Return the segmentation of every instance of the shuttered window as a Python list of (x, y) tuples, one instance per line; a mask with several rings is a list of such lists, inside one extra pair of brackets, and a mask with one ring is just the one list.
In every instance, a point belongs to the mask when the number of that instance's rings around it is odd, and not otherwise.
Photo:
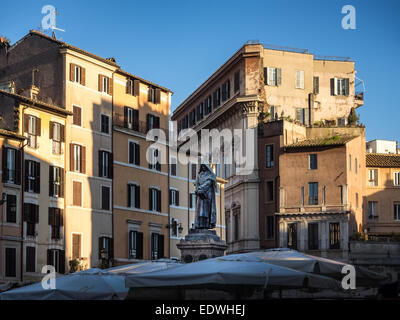
[(319, 94), (319, 77), (313, 77), (313, 93), (315, 94)]
[(36, 272), (36, 249), (35, 247), (27, 246), (26, 249), (26, 272)]
[(140, 186), (136, 184), (131, 183), (129, 184), (128, 185), (128, 207), (133, 208), (140, 208)]
[(264, 70), (264, 83), (265, 85), (274, 86), (280, 86), (281, 84), (281, 69), (279, 68), (265, 67)]
[(149, 209), (150, 211), (154, 211), (161, 212), (161, 191), (157, 189), (153, 188), (149, 188)]
[(78, 181), (73, 181), (73, 205), (76, 206), (82, 206), (82, 183)]
[(99, 259), (103, 259), (102, 254), (103, 251), (105, 254), (105, 259), (112, 259), (113, 257), (113, 239), (109, 237), (100, 237), (99, 240)]
[(55, 154), (60, 154), (62, 153), (61, 144), (63, 142), (65, 142), (65, 126), (59, 123), (50, 121), (49, 126), (49, 137), (52, 141), (52, 153)]
[(124, 127), (127, 128), (137, 131), (139, 130), (139, 111), (136, 109), (135, 109), (125, 106), (124, 109)]
[(25, 160), (25, 191), (28, 192), (36, 193), (40, 193), (40, 163), (35, 161), (27, 160)]
[(5, 276), (8, 277), (16, 277), (16, 248), (5, 248)]
[(107, 134), (111, 133), (110, 132), (110, 117), (106, 115), (102, 114), (101, 117), (101, 132)]
[(308, 200), (308, 204), (311, 205), (318, 205), (318, 182), (311, 182), (309, 183), (308, 184), (308, 196), (309, 194)]
[(175, 157), (171, 157), (170, 162), (170, 175), (172, 176), (176, 176), (177, 174), (177, 159)]
[(6, 200), (5, 204), (6, 208), (6, 222), (9, 223), (16, 223), (17, 221), (17, 199), (16, 195), (7, 194), (6, 196)]
[(31, 203), (24, 203), (23, 212), (23, 221), (26, 222), (26, 235), (29, 236), (36, 236), (36, 224), (39, 223), (39, 206)]
[(86, 169), (86, 148), (83, 146), (75, 144), (70, 144), (70, 170), (76, 172), (85, 173)]
[(160, 259), (164, 257), (164, 235), (159, 234), (155, 233), (152, 233), (151, 236), (151, 259), (154, 260)]
[(64, 169), (60, 167), (50, 166), (49, 167), (49, 195), (53, 197), (64, 197)]
[(84, 86), (85, 86), (85, 68), (82, 67), (72, 63), (70, 63), (70, 81), (78, 83)]
[(140, 147), (138, 143), (130, 141), (129, 143), (128, 152), (128, 159), (129, 163), (134, 164), (138, 166), (140, 165)]
[(329, 233), (330, 249), (340, 249), (340, 224), (338, 223), (330, 223), (329, 226)]
[(160, 117), (151, 114), (147, 114), (147, 130), (158, 129), (160, 128)]
[(72, 237), (72, 259), (79, 259), (81, 256), (81, 235), (79, 234), (73, 234)]
[(47, 252), (47, 264), (50, 265), (54, 266), (56, 272), (63, 274), (65, 273), (65, 252), (64, 250), (52, 249), (48, 249)]
[(128, 255), (129, 255), (129, 259), (143, 259), (143, 233), (136, 231), (129, 231), (128, 235), (128, 246), (129, 250)]
[(29, 147), (34, 148), (38, 148), (38, 139), (37, 137), (41, 135), (41, 119), (32, 115), (29, 115), (25, 114), (24, 117), (24, 132), (28, 139), (28, 143)]
[(48, 215), (49, 213), (48, 219), (48, 223), (51, 227), (51, 239), (56, 240), (62, 239), (61, 238), (62, 232), (61, 232), (63, 224), (63, 210), (59, 208), (55, 208), (51, 207), (49, 209)]
[(272, 168), (274, 165), (274, 150), (273, 145), (266, 145), (266, 168)]
[(169, 204), (175, 206), (179, 206), (179, 191), (175, 189), (170, 189), (169, 194)]
[(332, 78), (330, 79), (331, 87), (331, 95), (338, 95), (345, 96), (349, 96), (349, 78)]
[(102, 186), (101, 189), (101, 209), (104, 210), (110, 210), (110, 190), (111, 188), (106, 186)]
[(318, 168), (317, 159), (317, 154), (310, 154), (309, 157), (309, 169), (314, 170)]
[(16, 149), (3, 147), (2, 156), (2, 181), (8, 183), (17, 184), (19, 185), (21, 181), (21, 151)]
[(304, 89), (304, 71), (302, 70), (296, 70), (295, 84), (295, 88), (300, 89)]
[(102, 75), (98, 75), (98, 91), (112, 95), (113, 90), (113, 86), (112, 79), (106, 76)]
[(73, 106), (73, 124), (78, 126), (82, 126), (81, 120), (81, 116), (82, 112), (81, 113), (81, 108), (77, 106)]
[(112, 162), (112, 155), (111, 153), (107, 151), (99, 150), (99, 177), (112, 178), (112, 171), (113, 167)]

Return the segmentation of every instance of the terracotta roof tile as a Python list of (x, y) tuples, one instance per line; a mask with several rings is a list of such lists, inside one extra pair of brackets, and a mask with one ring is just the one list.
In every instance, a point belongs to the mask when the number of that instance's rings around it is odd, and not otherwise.
[(313, 138), (307, 139), (293, 143), (284, 147), (286, 149), (304, 148), (315, 147), (338, 146), (341, 146), (352, 140), (358, 136), (349, 135), (345, 135), (339, 136), (340, 135), (336, 135), (334, 136), (317, 138)]
[(400, 168), (400, 154), (383, 154), (371, 153), (367, 153), (366, 156), (366, 166), (369, 167), (381, 167), (396, 168)]

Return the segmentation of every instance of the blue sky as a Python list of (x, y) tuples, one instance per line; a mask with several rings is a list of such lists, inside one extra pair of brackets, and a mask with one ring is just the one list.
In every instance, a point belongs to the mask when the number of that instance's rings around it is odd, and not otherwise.
[[(41, 1), (1, 0), (0, 33), (10, 38), (13, 43), (22, 37), (31, 29), (38, 29), (43, 16), (41, 10), (44, 5), (53, 4), (61, 14), (57, 19), (57, 27), (67, 30), (56, 34), (62, 40), (104, 57), (114, 57), (125, 70), (171, 89), (174, 93), (172, 103), (173, 109), (206, 79), (247, 40), (258, 40), (263, 43), (307, 49), (318, 55), (347, 56), (356, 62), (357, 76), (365, 81), (366, 90), (364, 106), (359, 109), (361, 120), (367, 127), (367, 139), (399, 139), (400, 102), (396, 93), (399, 89), (400, 55), (400, 1), (380, 1), (302, 0), (258, 1), (254, 0), (184, 1), (173, 0), (169, 1), (118, 1), (59, 1), (51, 0)], [(356, 30), (344, 30), (341, 26), (342, 15), (341, 10), (348, 3), (356, 8)]]

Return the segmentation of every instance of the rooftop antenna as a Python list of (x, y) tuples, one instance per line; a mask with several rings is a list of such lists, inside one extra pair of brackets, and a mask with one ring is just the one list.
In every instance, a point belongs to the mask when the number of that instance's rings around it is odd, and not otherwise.
[[(54, 25), (50, 25), (52, 26), (50, 27), (52, 31), (52, 37), (56, 39), (56, 37), (55, 30), (63, 32), (65, 32), (65, 30), (64, 29), (56, 28), (55, 23)], [(55, 14), (59, 16), (61, 15), (57, 10), (56, 8), (55, 13)]]
[(35, 72), (39, 72), (39, 69), (35, 68), (33, 68), (32, 71), (32, 84), (34, 87), (35, 83)]

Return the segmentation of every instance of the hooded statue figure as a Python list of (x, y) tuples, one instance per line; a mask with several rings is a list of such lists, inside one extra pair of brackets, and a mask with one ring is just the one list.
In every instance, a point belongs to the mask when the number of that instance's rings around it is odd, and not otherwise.
[(215, 228), (216, 224), (216, 201), (215, 197), (216, 187), (216, 177), (212, 170), (208, 164), (201, 164), (197, 177), (195, 184), (196, 192), (195, 190), (196, 198), (196, 210), (195, 229), (210, 229)]

